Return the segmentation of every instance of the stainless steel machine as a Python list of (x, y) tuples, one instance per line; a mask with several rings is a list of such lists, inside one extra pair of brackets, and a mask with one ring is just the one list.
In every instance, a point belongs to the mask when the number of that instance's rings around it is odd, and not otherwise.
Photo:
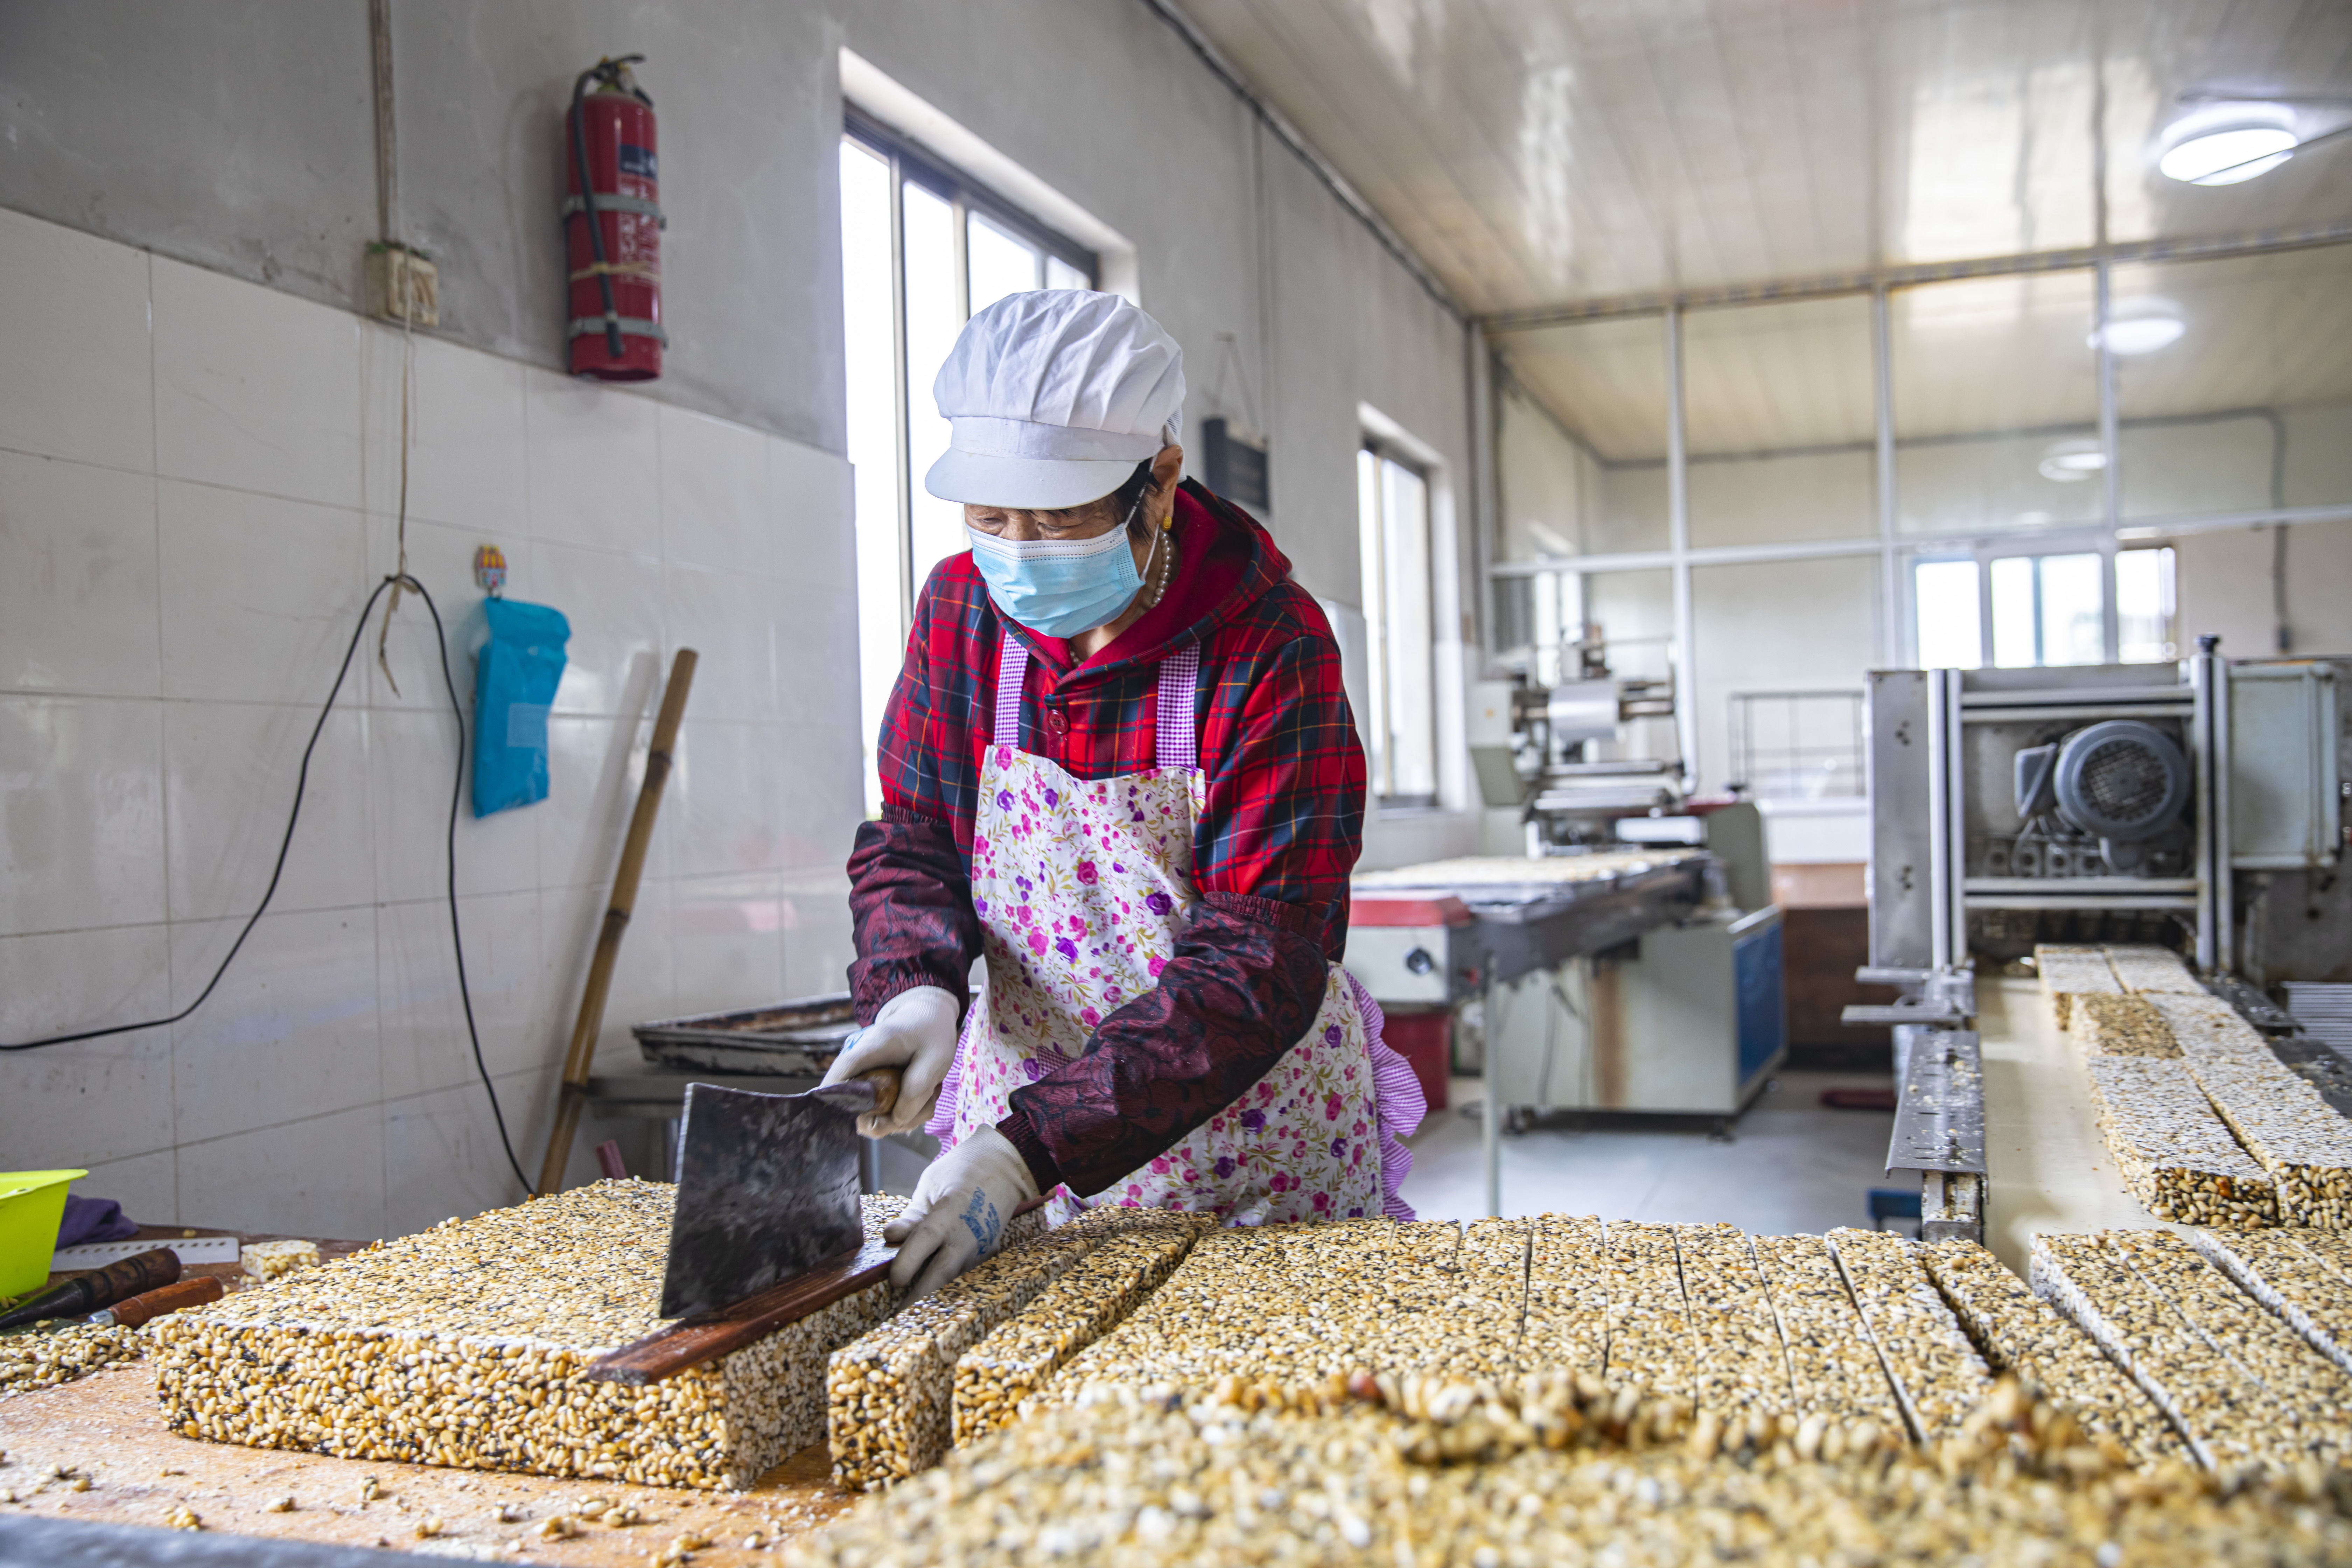
[(1489, 807), (1520, 807), (1529, 855), (1551, 848), (1613, 842), (1620, 820), (1677, 811), (1685, 794), (1683, 763), (1679, 760), (1604, 759), (1595, 754), (1603, 744), (1617, 742), (1636, 720), (1673, 718), (1675, 700), (1671, 681), (1612, 676), (1597, 644), (1590, 647), (1580, 675), (1549, 687), (1497, 680), (1473, 685), (1467, 737), (1482, 796)]
[(2037, 942), (2152, 942), (2187, 950), (2210, 985), (2274, 1013), (2243, 980), (2335, 979), (2352, 960), (2340, 935), (2316, 950), (2306, 929), (2347, 913), (2336, 868), (2345, 846), (2345, 781), (2352, 775), (2352, 731), (2341, 697), (2352, 659), (2226, 660), (2210, 637), (2179, 665), (1873, 672), (1868, 688), (1868, 759), (1873, 837), (1869, 873), (1871, 963), (1857, 978), (1904, 988), (1894, 1005), (1847, 1008), (1848, 1022), (1895, 1025), (1901, 1107), (1888, 1168), (1923, 1177), (1923, 1236), (1980, 1235), (1986, 1175), (1980, 1077), (1977, 1074), (1973, 953), (2020, 957)]
[[(1554, 1110), (1697, 1114), (1726, 1123), (1752, 1100), (1786, 1053), (1780, 919), (1772, 903), (1762, 818), (1750, 802), (1690, 798), (1680, 762), (1595, 756), (1636, 721), (1674, 716), (1671, 682), (1613, 677), (1598, 643), (1584, 645), (1578, 677), (1547, 688), (1513, 681), (1481, 682), (1471, 689), (1469, 740), (1482, 793), (1489, 807), (1517, 807), (1528, 856), (1443, 863), (1359, 877), (1347, 962), (1385, 1005), (1459, 1008), (1471, 1023), (1486, 1083), (1491, 1208), (1495, 1204), (1494, 1136)], [(1673, 899), (1632, 900), (1635, 887), (1674, 886)]]

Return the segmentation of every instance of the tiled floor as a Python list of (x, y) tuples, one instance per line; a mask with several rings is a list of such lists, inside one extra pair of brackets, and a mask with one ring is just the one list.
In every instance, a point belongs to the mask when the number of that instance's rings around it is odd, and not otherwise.
[[(1725, 1221), (1758, 1234), (1817, 1233), (1835, 1226), (1867, 1226), (1866, 1190), (1906, 1185), (1883, 1172), (1892, 1113), (1829, 1110), (1819, 1105), (1819, 1091), (1832, 1087), (1887, 1087), (1885, 1078), (1785, 1071), (1735, 1125), (1731, 1142), (1712, 1142), (1702, 1119), (1619, 1120), (1605, 1127), (1572, 1128), (1565, 1119), (1504, 1141), (1504, 1210), (1510, 1215), (1559, 1211), (1618, 1219), (1699, 1223)], [(1472, 1219), (1484, 1214), (1484, 1170), (1476, 1105), (1481, 1083), (1475, 1079), (1454, 1080), (1448, 1111), (1433, 1113), (1410, 1143), (1415, 1160), (1403, 1194), (1423, 1219)], [(930, 1140), (913, 1135), (887, 1142), (883, 1152), (885, 1190), (910, 1194), (929, 1157)]]
[[(1703, 1121), (1680, 1120), (1657, 1125), (1621, 1117), (1604, 1126), (1573, 1127), (1565, 1118), (1503, 1141), (1502, 1162), (1503, 1212), (1598, 1214), (1601, 1218), (1691, 1223), (1724, 1221), (1759, 1234), (1816, 1233), (1839, 1225), (1867, 1226), (1866, 1191), (1903, 1184), (1885, 1175), (1884, 1162), (1893, 1120), (1891, 1113), (1825, 1109), (1818, 1101), (1820, 1090), (1836, 1086), (1886, 1087), (1886, 1079), (1785, 1071), (1735, 1125), (1731, 1142), (1711, 1142)], [(1410, 1142), (1415, 1160), (1402, 1194), (1423, 1219), (1470, 1219), (1484, 1214), (1484, 1165), (1476, 1106), (1480, 1084), (1456, 1079), (1448, 1111), (1433, 1113)]]

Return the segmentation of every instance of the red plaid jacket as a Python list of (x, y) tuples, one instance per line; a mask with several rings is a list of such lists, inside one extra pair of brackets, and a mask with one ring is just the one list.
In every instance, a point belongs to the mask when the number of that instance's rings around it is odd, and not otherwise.
[(1175, 501), (1180, 571), (1172, 593), (1117, 639), (1081, 665), (1066, 644), (1001, 618), (968, 552), (941, 562), (926, 584), (878, 742), (884, 815), (860, 828), (849, 864), (857, 957), (849, 973), (861, 1021), (894, 994), (918, 985), (940, 985), (968, 1005), (966, 976), (982, 947), (968, 876), (977, 791), (992, 713), (1000, 641), (1009, 627), (1032, 651), (1020, 706), (1020, 745), (1084, 780), (1129, 773), (1153, 764), (1158, 667), (1166, 656), (1195, 641), (1202, 649), (1196, 707), (1207, 805), (1195, 826), (1192, 866), (1202, 900), (1155, 989), (1106, 1017), (1080, 1058), (1013, 1093), (1001, 1130), (1024, 1152), (1043, 1191), (1063, 1182), (1083, 1195), (1100, 1191), (1162, 1152), (1253, 1085), (1311, 1025), (1347, 935), (1349, 875), (1360, 853), (1366, 771), (1328, 624), (1264, 529), (1244, 512), (1189, 482)]

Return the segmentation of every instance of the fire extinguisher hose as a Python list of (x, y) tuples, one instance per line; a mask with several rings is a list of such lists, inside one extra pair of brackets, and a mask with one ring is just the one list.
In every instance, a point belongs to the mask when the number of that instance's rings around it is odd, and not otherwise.
[(594, 190), (587, 159), (583, 106), (589, 82), (599, 79), (614, 84), (625, 65), (644, 60), (643, 55), (629, 55), (615, 60), (605, 60), (576, 78), (570, 116), (573, 155), (583, 207), (588, 230), (603, 308), (604, 332), (609, 355), (616, 362), (624, 355), (623, 336), (614, 293)]

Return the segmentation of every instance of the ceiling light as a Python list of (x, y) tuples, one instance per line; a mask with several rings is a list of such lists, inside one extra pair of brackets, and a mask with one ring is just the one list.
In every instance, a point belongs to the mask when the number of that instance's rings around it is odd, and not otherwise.
[(2045, 448), (2039, 465), (2041, 475), (2054, 481), (2069, 483), (2084, 481), (2105, 468), (2106, 458), (2102, 443), (2094, 437), (2056, 441)]
[(2158, 163), (2159, 172), (2175, 180), (2200, 185), (2229, 185), (2252, 179), (2287, 162), (2298, 145), (2298, 138), (2293, 131), (2275, 124), (2246, 124), (2242, 122), (2200, 131), (2178, 142), (2163, 153)]
[(2157, 352), (2179, 340), (2187, 330), (2176, 306), (2166, 300), (2148, 300), (2123, 304), (2103, 330), (2095, 330), (2086, 338), (2086, 345), (2095, 351), (2103, 345), (2116, 356), (2135, 356)]

